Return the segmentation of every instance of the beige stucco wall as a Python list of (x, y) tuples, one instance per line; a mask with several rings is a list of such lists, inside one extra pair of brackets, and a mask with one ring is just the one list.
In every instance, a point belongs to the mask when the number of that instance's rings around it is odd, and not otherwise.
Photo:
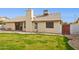
[(45, 22), (39, 22), (38, 25), (38, 32), (45, 32), (45, 28), (46, 30), (45, 26), (46, 28)]
[(62, 31), (62, 24), (59, 23), (61, 22), (54, 22), (54, 29), (55, 33), (60, 33), (61, 35)]
[[(57, 33), (61, 34), (62, 32), (62, 24), (61, 26), (60, 22), (54, 22), (54, 28), (46, 28), (46, 22), (38, 22), (38, 30), (37, 28), (38, 32), (46, 32), (53, 33)], [(33, 30), (35, 31), (34, 27)], [(34, 26), (34, 23), (33, 24)]]
[(11, 30), (9, 29), (14, 30), (15, 30), (15, 23), (5, 23), (4, 28), (7, 30)]
[(61, 26), (60, 22), (54, 22), (54, 28), (45, 28), (45, 32), (57, 33), (61, 34), (62, 32), (62, 24)]

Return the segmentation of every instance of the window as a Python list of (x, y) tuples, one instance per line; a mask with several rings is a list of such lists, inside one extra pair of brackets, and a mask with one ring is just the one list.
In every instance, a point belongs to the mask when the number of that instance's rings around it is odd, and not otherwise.
[(36, 22), (35, 24), (35, 29), (39, 28), (38, 27), (38, 24)]
[(54, 28), (54, 23), (52, 22), (46, 22), (46, 28)]

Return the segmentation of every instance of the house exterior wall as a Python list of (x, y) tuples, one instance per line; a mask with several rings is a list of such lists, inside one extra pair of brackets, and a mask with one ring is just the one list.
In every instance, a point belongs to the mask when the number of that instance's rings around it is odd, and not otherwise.
[[(61, 26), (60, 22), (54, 22), (54, 28), (46, 28), (46, 22), (38, 22), (38, 30), (37, 28), (38, 32), (46, 32), (53, 33), (57, 33), (61, 34), (62, 32), (62, 24)], [(35, 31), (36, 31), (34, 28), (32, 29)]]
[(6, 23), (4, 26), (5, 30), (15, 30), (15, 23)]
[[(62, 24), (61, 26), (60, 22), (54, 22), (54, 28), (45, 28), (45, 32), (56, 33), (57, 33), (61, 34), (62, 32)], [(45, 24), (45, 26), (46, 26), (46, 25)]]
[(62, 34), (62, 24), (59, 23), (61, 22), (54, 22), (54, 27), (55, 33), (59, 33)]
[(39, 22), (38, 25), (38, 30), (37, 28), (38, 32), (45, 32), (46, 27), (45, 22)]
[(35, 22), (32, 23), (33, 27), (32, 26), (33, 30), (32, 28), (33, 32), (45, 32), (45, 26), (46, 28), (45, 23), (46, 22), (37, 22), (38, 26), (37, 24), (38, 28), (39, 29), (35, 29)]
[(78, 23), (76, 24), (71, 24), (70, 27), (70, 34), (79, 34), (79, 24)]

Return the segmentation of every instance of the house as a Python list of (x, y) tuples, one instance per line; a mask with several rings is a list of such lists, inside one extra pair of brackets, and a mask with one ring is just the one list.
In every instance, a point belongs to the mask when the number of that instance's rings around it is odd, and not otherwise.
[(65, 34), (79, 34), (79, 19), (78, 17), (77, 21), (70, 24), (64, 23), (61, 19), (61, 14), (59, 13), (49, 13), (48, 10), (44, 10), (42, 15), (36, 16), (34, 15), (34, 11), (32, 9), (28, 9), (26, 12), (26, 15), (24, 16), (19, 16), (13, 19), (10, 19), (6, 17), (0, 17), (0, 29), (2, 30), (17, 31), (32, 32), (43, 32), (41, 33), (45, 32), (43, 33), (47, 32), (45, 33), (50, 33)]
[(33, 10), (32, 9), (28, 9), (26, 12), (28, 13), (24, 16), (20, 16), (15, 18), (16, 19), (10, 19), (12, 20), (8, 19), (8, 20), (4, 17), (5, 20), (1, 20), (3, 19), (0, 20), (4, 23), (2, 23), (4, 29), (6, 30), (10, 30), (17, 31), (15, 30), (20, 31), (33, 32), (43, 32), (56, 33), (62, 33), (61, 27), (62, 29), (62, 23), (61, 25), (62, 21), (61, 18), (60, 13), (52, 13), (52, 14), (47, 11), (49, 10), (44, 10), (43, 14), (39, 16), (34, 16)]

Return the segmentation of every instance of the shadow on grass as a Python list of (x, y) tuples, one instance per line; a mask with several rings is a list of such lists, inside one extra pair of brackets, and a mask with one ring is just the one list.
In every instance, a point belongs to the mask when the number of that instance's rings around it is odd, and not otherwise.
[(67, 37), (63, 37), (66, 39), (64, 39), (65, 45), (66, 46), (68, 50), (75, 50), (75, 49), (71, 47), (68, 43), (69, 39)]

